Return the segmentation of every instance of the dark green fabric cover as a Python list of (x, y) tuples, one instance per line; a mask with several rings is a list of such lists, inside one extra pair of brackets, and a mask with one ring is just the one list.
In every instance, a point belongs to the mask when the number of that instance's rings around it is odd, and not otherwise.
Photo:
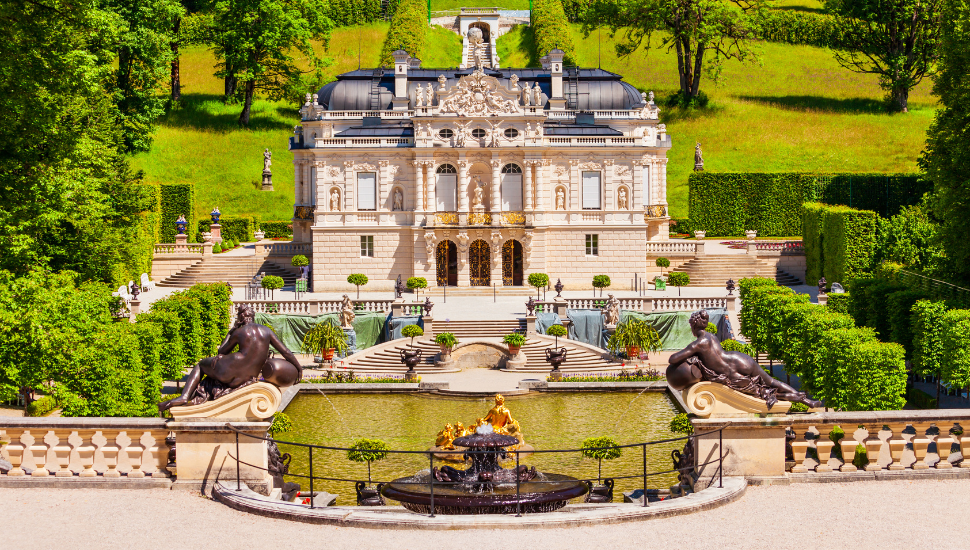
[[(339, 316), (335, 313), (314, 316), (308, 315), (257, 313), (255, 322), (271, 327), (285, 345), (295, 353), (300, 353), (304, 336), (311, 328), (321, 321), (332, 320), (339, 325)], [(353, 323), (357, 338), (357, 349), (364, 349), (372, 346), (379, 342), (385, 322), (385, 314), (378, 312), (357, 312)]]
[[(670, 312), (645, 314), (640, 312), (628, 310), (620, 310), (620, 321), (624, 322), (631, 317), (648, 321), (658, 333), (661, 339), (661, 349), (665, 351), (682, 349), (696, 339), (690, 329), (688, 320), (692, 312)], [(717, 337), (722, 341), (733, 337), (733, 332), (725, 309), (707, 309), (711, 322), (718, 327)]]

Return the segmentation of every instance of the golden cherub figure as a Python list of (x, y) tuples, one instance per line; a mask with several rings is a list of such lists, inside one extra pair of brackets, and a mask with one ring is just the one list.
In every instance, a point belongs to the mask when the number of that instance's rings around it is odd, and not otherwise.
[(454, 429), (454, 434), (456, 438), (461, 437), (467, 435), (467, 431), (461, 422), (456, 422)]
[(455, 449), (453, 442), (455, 438), (455, 432), (453, 427), (451, 424), (447, 424), (437, 435), (435, 446), (436, 446), (442, 449), (449, 449), (447, 450)]
[(513, 419), (509, 410), (504, 404), (505, 400), (501, 394), (496, 394), (495, 398), (495, 405), (488, 412), (484, 418), (484, 422), (491, 424), (496, 433), (513, 435), (519, 432), (520, 428), (518, 422)]

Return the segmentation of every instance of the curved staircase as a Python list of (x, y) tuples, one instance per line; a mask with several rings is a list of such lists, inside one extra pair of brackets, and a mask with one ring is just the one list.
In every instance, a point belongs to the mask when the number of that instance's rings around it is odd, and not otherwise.
[(156, 286), (169, 287), (189, 287), (199, 283), (227, 282), (234, 286), (245, 286), (258, 272), (282, 277), (286, 286), (295, 284), (296, 275), (274, 263), (266, 262), (252, 255), (245, 256), (239, 255), (216, 255), (185, 269), (158, 282)]
[(678, 267), (675, 271), (688, 273), (690, 277), (690, 286), (714, 286), (723, 287), (729, 277), (736, 282), (742, 278), (761, 277), (774, 279), (781, 284), (790, 286), (801, 284), (801, 281), (780, 269), (771, 267), (755, 257), (745, 254), (726, 254), (722, 255), (706, 255), (698, 256)]

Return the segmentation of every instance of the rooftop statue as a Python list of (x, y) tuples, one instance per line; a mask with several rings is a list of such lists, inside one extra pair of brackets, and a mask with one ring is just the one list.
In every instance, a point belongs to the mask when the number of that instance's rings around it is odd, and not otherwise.
[(799, 391), (767, 374), (753, 358), (743, 353), (724, 351), (716, 337), (705, 330), (709, 320), (709, 315), (704, 309), (693, 313), (690, 317), (689, 323), (696, 340), (683, 349), (670, 356), (667, 372), (667, 380), (670, 387), (679, 391), (701, 381), (719, 383), (733, 390), (764, 400), (769, 410), (779, 399), (787, 401), (803, 403), (811, 408), (821, 407), (823, 402), (810, 398), (807, 393)]
[[(160, 412), (174, 407), (200, 404), (217, 399), (235, 390), (255, 383), (260, 376), (267, 382), (281, 388), (293, 385), (302, 378), (302, 368), (294, 354), (284, 345), (270, 328), (254, 323), (255, 313), (250, 306), (240, 306), (235, 323), (219, 347), (217, 356), (201, 359), (187, 377), (183, 393), (178, 397), (158, 404)], [(282, 355), (283, 359), (269, 358), (270, 345)]]

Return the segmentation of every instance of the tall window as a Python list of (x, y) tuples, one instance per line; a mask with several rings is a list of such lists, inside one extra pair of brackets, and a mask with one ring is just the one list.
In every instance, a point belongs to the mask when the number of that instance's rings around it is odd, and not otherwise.
[(522, 185), (522, 170), (517, 164), (505, 164), (501, 171), (501, 187), (502, 211), (512, 211), (517, 212), (522, 210), (522, 198), (523, 194)]
[(582, 189), (583, 209), (601, 209), (601, 199), (600, 172), (582, 172)]
[[(317, 167), (311, 167), (311, 170), (309, 186), (309, 196), (308, 200), (304, 202), (304, 204), (308, 203), (314, 206), (317, 204)], [(305, 181), (304, 186), (306, 189), (307, 183)], [(303, 193), (307, 193), (305, 188)]]
[(449, 164), (441, 164), (436, 170), (435, 192), (436, 200), (436, 207), (437, 211), (452, 212), (457, 210), (457, 172), (454, 166)]
[(650, 167), (651, 166), (647, 165), (642, 167), (642, 172), (643, 206), (649, 206), (651, 203), (651, 188)]
[(357, 174), (357, 210), (376, 210), (376, 173), (372, 172), (361, 172)]
[(598, 255), (598, 234), (586, 234), (586, 255)]
[(374, 236), (361, 236), (360, 241), (361, 257), (374, 257)]

